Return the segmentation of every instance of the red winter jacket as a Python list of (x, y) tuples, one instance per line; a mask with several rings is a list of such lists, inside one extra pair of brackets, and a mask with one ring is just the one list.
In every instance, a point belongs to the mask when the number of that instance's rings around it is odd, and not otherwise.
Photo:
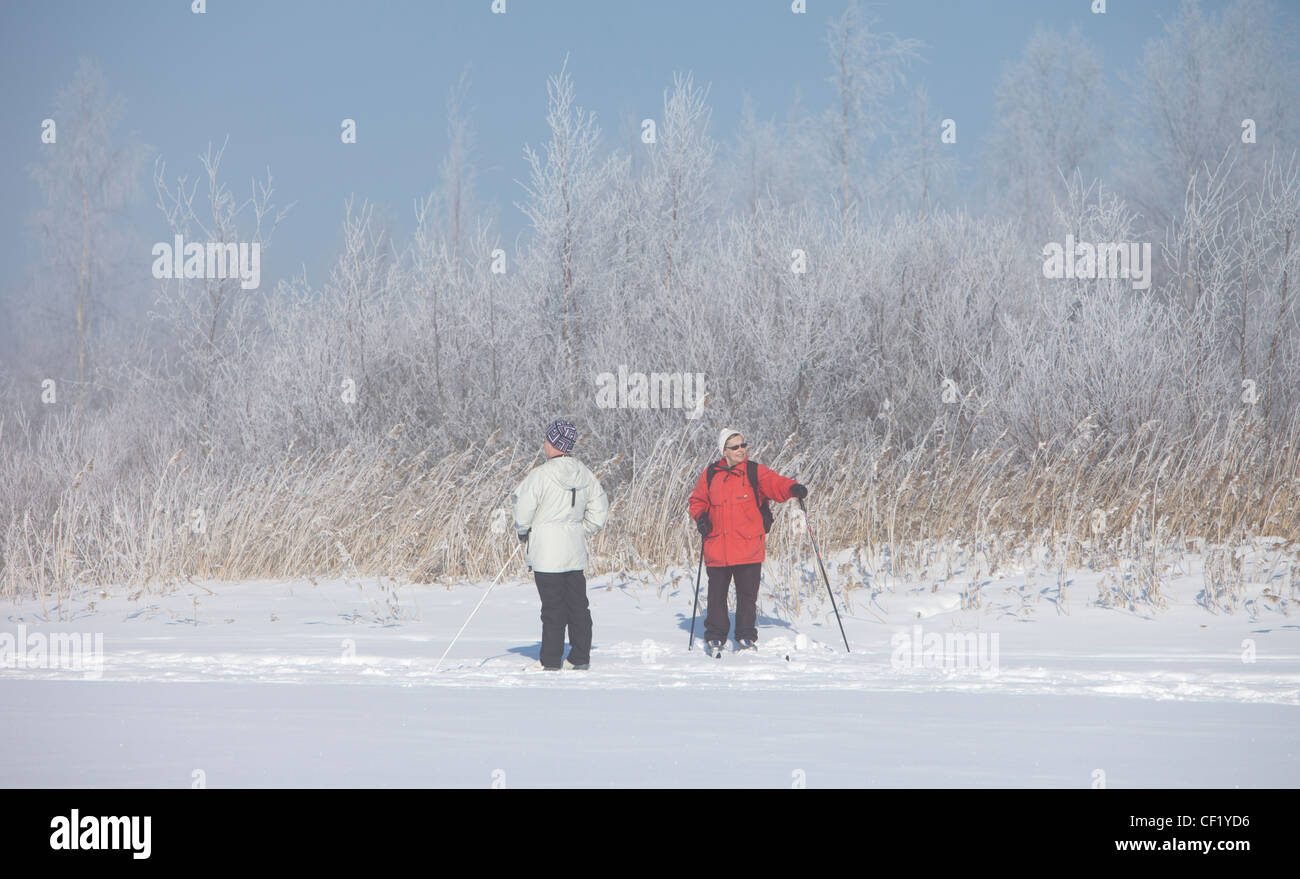
[[(746, 461), (729, 470), (721, 459), (718, 463), (722, 469), (714, 474), (711, 485), (708, 481), (708, 467), (701, 475), (688, 503), (689, 514), (694, 521), (707, 511), (712, 528), (704, 543), (704, 563), (708, 567), (760, 563), (765, 559), (765, 533), (759, 508), (754, 498), (754, 487), (749, 485)], [(758, 499), (781, 503), (791, 498), (790, 490), (797, 482), (758, 464)]]

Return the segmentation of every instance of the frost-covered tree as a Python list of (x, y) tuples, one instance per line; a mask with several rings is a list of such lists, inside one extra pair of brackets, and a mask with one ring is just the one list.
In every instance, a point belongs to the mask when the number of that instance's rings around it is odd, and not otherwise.
[(996, 91), (996, 119), (988, 144), (988, 163), (993, 211), (1002, 215), (1022, 218), (1031, 236), (1042, 236), (1054, 218), (1054, 203), (1064, 195), (1065, 182), (1078, 171), (1091, 180), (1105, 155), (1110, 134), (1109, 102), (1100, 59), (1074, 27), (1067, 36), (1052, 30), (1038, 29), (1031, 37), (1020, 59), (1006, 67)]
[(581, 363), (585, 340), (583, 313), (596, 287), (596, 278), (615, 249), (611, 232), (618, 212), (612, 193), (619, 166), (627, 161), (615, 155), (599, 156), (600, 130), (593, 115), (576, 105), (574, 81), (567, 70), (567, 55), (559, 73), (547, 79), (548, 104), (547, 125), (551, 134), (541, 153), (526, 145), (523, 155), (529, 168), (529, 183), (523, 184), (529, 199), (517, 205), (531, 223), (532, 235), (526, 254), (526, 276), (537, 294), (544, 328), (542, 344), (556, 355), (550, 369), (560, 366), (566, 402), (570, 409), (577, 405), (579, 387), (586, 385)]
[(1234, 169), (1226, 161), (1193, 176), (1186, 195), (1162, 247), (1168, 264), (1168, 281), (1160, 298), (1185, 335), (1179, 383), (1189, 389), (1189, 399), (1202, 410), (1213, 411), (1242, 402), (1258, 407), (1266, 425), (1294, 410), (1300, 400), (1295, 381), (1282, 378), (1295, 375), (1300, 348), (1300, 313), (1292, 287), (1300, 259), (1297, 247), (1297, 224), (1300, 214), (1300, 156), (1293, 152), (1288, 158), (1266, 161), (1260, 179), (1234, 184)]
[(467, 105), (469, 89), (468, 70), (465, 70), (449, 93), (447, 101), (448, 133), (448, 147), (442, 163), (440, 176), (447, 231), (451, 244), (452, 257), (455, 262), (459, 280), (464, 234), (468, 218), (473, 215), (474, 201), (475, 169), (472, 162), (476, 134), (468, 115)]
[(921, 42), (874, 30), (876, 21), (864, 18), (854, 0), (840, 17), (828, 26), (827, 43), (833, 74), (826, 79), (835, 87), (836, 105), (825, 112), (823, 125), (826, 141), (826, 161), (833, 174), (833, 196), (838, 202), (843, 216), (847, 216), (857, 209), (862, 201), (872, 195), (870, 176), (866, 162), (869, 150), (873, 143), (891, 130), (891, 116), (886, 110), (886, 101), (905, 80), (905, 71), (911, 61), (918, 58)]
[(736, 134), (720, 152), (718, 173), (725, 203), (742, 214), (753, 217), (761, 210), (817, 201), (817, 197), (825, 191), (825, 180), (819, 180), (817, 168), (822, 165), (815, 158), (822, 146), (818, 129), (819, 120), (810, 115), (798, 92), (784, 119), (760, 117), (753, 97), (747, 93), (743, 97)]
[(898, 211), (912, 212), (923, 218), (929, 216), (951, 194), (956, 172), (956, 161), (945, 151), (951, 148), (941, 143), (941, 120), (932, 112), (928, 94), (924, 87), (917, 87), (904, 117), (892, 137), (893, 145), (887, 154), (882, 157), (878, 174), (881, 206), (891, 213)]
[[(171, 351), (175, 377), (199, 409), (197, 431), (206, 438), (218, 425), (223, 407), (218, 398), (241, 389), (235, 375), (251, 356), (258, 325), (257, 310), (266, 293), (264, 286), (245, 290), (239, 273), (228, 268), (226, 278), (207, 272), (200, 278), (170, 277), (156, 281), (155, 316), (160, 320)], [(158, 206), (172, 232), (187, 245), (258, 246), (259, 264), (264, 261), (275, 229), (293, 205), (276, 210), (273, 200), (274, 193), (269, 168), (265, 182), (253, 181), (250, 196), (241, 203), (220, 177), (220, 167), (229, 139), (215, 150), (210, 146), (200, 158), (203, 174), (192, 182), (186, 175), (177, 178), (173, 187), (167, 183), (165, 162), (160, 157), (155, 166), (154, 183)], [(196, 204), (201, 185), (203, 193)]]
[(723, 166), (727, 175), (726, 187), (731, 207), (751, 216), (758, 212), (760, 204), (770, 199), (780, 169), (780, 151), (778, 130), (774, 120), (758, 118), (752, 94), (744, 93), (736, 136), (723, 152), (725, 159)]
[(1121, 142), (1126, 146), (1122, 164), (1126, 188), (1154, 231), (1164, 230), (1178, 217), (1192, 176), (1230, 162), (1230, 189), (1246, 180), (1259, 180), (1270, 157), (1289, 154), (1300, 140), (1300, 90), (1295, 39), (1274, 7), (1262, 0), (1235, 0), (1220, 14), (1204, 12), (1195, 0), (1186, 0), (1161, 37), (1149, 42), (1133, 74), (1124, 76), (1132, 96), (1129, 123)]
[(713, 160), (716, 147), (708, 134), (710, 112), (706, 104), (708, 89), (696, 88), (692, 76), (676, 74), (671, 92), (665, 90), (662, 123), (658, 128), (655, 143), (647, 145), (650, 155), (650, 167), (642, 179), (644, 234), (655, 243), (657, 274), (667, 287), (672, 285), (675, 261), (681, 261), (684, 244), (696, 231), (710, 209)]
[[(10, 314), (34, 320), (27, 326), (29, 338), (51, 337), (69, 340), (56, 351), (37, 354), (68, 362), (79, 384), (87, 380), (96, 346), (104, 338), (113, 315), (128, 312), (126, 320), (139, 319), (140, 297), (132, 294), (142, 288), (137, 282), (148, 254), (126, 213), (137, 192), (146, 147), (133, 141), (119, 142), (115, 131), (124, 110), (122, 98), (112, 96), (98, 64), (83, 57), (72, 81), (53, 99), (56, 142), (41, 145), (42, 160), (30, 170), (41, 192), (41, 205), (28, 220), (39, 245), (41, 263), (27, 301), (8, 310)], [(18, 340), (22, 349), (30, 351), (29, 343)], [(44, 369), (58, 368), (51, 362)]]

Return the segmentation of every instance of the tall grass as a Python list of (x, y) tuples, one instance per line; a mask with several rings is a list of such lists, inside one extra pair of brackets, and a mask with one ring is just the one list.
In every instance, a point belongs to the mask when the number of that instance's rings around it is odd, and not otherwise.
[[(443, 586), (490, 577), (504, 564), (515, 540), (508, 523), (509, 493), (540, 458), (534, 446), (493, 437), (449, 455), (401, 451), (400, 426), (365, 448), (292, 453), (272, 467), (238, 466), (180, 447), (108, 473), (91, 459), (78, 464), (67, 455), (70, 433), (41, 447), (21, 446), (1, 465), (7, 508), (0, 530), (0, 589), (7, 598), (34, 596), (55, 603), (82, 589), (157, 591), (190, 577), (214, 580), (379, 574)], [(947, 547), (960, 547), (980, 568), (964, 601), (977, 606), (979, 578), (1032, 557), (1060, 568), (1087, 566), (1131, 572), (1102, 598), (1120, 604), (1162, 606), (1163, 553), (1195, 543), (1212, 551), (1206, 571), (1217, 584), (1227, 583), (1233, 548), (1256, 536), (1300, 542), (1300, 413), (1270, 438), (1246, 411), (1198, 437), (1181, 436), (1155, 421), (1123, 437), (1096, 432), (1088, 422), (1043, 444), (1031, 457), (1010, 448), (966, 448), (957, 422), (940, 420), (910, 449), (896, 447), (888, 424), (854, 444), (827, 445), (794, 434), (776, 443), (752, 437), (754, 458), (811, 486), (808, 511), (826, 557), (852, 548), (857, 564), (832, 567), (835, 584), (850, 594), (868, 579), (932, 576), (947, 563)], [(590, 541), (592, 573), (693, 567), (700, 540), (686, 514), (686, 500), (708, 458), (698, 428), (663, 429), (644, 451), (586, 458), (612, 497), (609, 526)], [(802, 530), (774, 527), (767, 549), (774, 561), (807, 553)], [(817, 583), (790, 586), (782, 599), (796, 605), (817, 595)], [(768, 582), (794, 576), (769, 566)], [(40, 491), (41, 476), (58, 491)]]

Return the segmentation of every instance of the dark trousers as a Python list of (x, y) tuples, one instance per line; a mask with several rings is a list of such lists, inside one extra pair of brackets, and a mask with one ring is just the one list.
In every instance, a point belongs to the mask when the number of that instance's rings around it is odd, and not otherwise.
[(737, 640), (746, 639), (757, 641), (756, 620), (756, 603), (759, 589), (761, 562), (742, 565), (707, 567), (708, 581), (707, 610), (705, 636), (707, 641), (726, 641), (730, 627), (727, 610), (727, 598), (730, 584), (734, 576), (736, 588), (735, 636)]
[(551, 573), (535, 571), (535, 580), (541, 600), (542, 641), (540, 660), (543, 666), (557, 668), (562, 664), (566, 626), (570, 644), (569, 661), (575, 665), (589, 664), (592, 639), (592, 622), (586, 590), (585, 578), (582, 571)]

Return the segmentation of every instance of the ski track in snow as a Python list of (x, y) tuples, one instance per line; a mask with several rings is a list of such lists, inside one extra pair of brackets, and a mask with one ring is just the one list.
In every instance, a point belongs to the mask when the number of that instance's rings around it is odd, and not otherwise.
[[(699, 686), (895, 692), (1002, 692), (1044, 695), (1096, 694), (1155, 699), (1300, 704), (1300, 624), (1282, 616), (1266, 621), (1212, 615), (1198, 607), (1177, 607), (1146, 619), (1107, 608), (1091, 607), (1071, 618), (1050, 612), (1028, 619), (985, 611), (960, 612), (957, 594), (907, 596), (889, 624), (864, 613), (844, 617), (854, 652), (846, 654), (834, 621), (806, 617), (791, 623), (760, 613), (760, 649), (749, 655), (728, 649), (722, 658), (710, 661), (704, 650), (701, 612), (693, 650), (686, 650), (691, 592), (608, 588), (598, 579), (589, 584), (596, 630), (592, 671), (536, 676), (531, 668), (540, 634), (536, 597), (529, 583), (499, 585), (438, 671), (438, 659), (483, 588), (398, 587), (411, 619), (380, 619), (371, 608), (355, 606), (358, 592), (376, 595), (381, 591), (367, 582), (213, 584), (217, 596), (201, 595), (196, 623), (190, 590), (168, 597), (89, 599), (69, 605), (63, 622), (45, 622), (31, 601), (8, 613), (8, 631), (21, 621), (29, 632), (101, 632), (105, 636), (102, 681), (250, 681), (293, 684), (360, 683), (393, 686), (499, 687), (552, 686), (606, 689)], [(978, 656), (960, 656), (967, 668), (894, 667), (890, 636), (915, 634), (919, 625), (922, 634), (998, 635), (997, 668), (978, 668)], [(80, 670), (26, 667), (9, 665), (0, 679), (58, 680), (92, 677)], [(1271, 635), (1286, 652), (1260, 647), (1253, 663), (1242, 660), (1242, 640), (1266, 641)], [(1236, 634), (1202, 633), (1200, 649), (1170, 636), (1211, 625)], [(324, 602), (330, 609), (325, 616), (311, 613)], [(1141, 640), (1125, 640), (1125, 632), (1141, 633)], [(802, 650), (795, 643), (800, 633), (807, 639)], [(640, 629), (644, 637), (620, 637)]]
[[(1094, 670), (1049, 667), (1060, 656), (1001, 657), (997, 672), (974, 669), (893, 669), (888, 651), (846, 655), (816, 641), (800, 652), (789, 637), (766, 638), (756, 657), (728, 652), (711, 662), (698, 646), (693, 652), (666, 642), (597, 644), (598, 663), (586, 674), (566, 668), (556, 675), (537, 676), (524, 655), (492, 656), (481, 660), (449, 659), (435, 672), (439, 650), (426, 657), (358, 656), (343, 661), (332, 645), (329, 654), (194, 653), (133, 649), (105, 653), (102, 681), (244, 681), (309, 685), (335, 683), (398, 686), (496, 687), (541, 686), (606, 689), (684, 686), (851, 690), (866, 692), (1003, 692), (1039, 695), (1094, 694), (1148, 698), (1300, 705), (1300, 661), (1293, 657), (1277, 662), (1257, 662), (1252, 673), (1169, 668), (1160, 666), (1217, 662), (1226, 668), (1241, 661), (1234, 654), (1190, 659), (1158, 654), (1071, 655), (1072, 663), (1102, 666)], [(6, 679), (86, 679), (84, 671), (33, 669), (6, 669)]]

